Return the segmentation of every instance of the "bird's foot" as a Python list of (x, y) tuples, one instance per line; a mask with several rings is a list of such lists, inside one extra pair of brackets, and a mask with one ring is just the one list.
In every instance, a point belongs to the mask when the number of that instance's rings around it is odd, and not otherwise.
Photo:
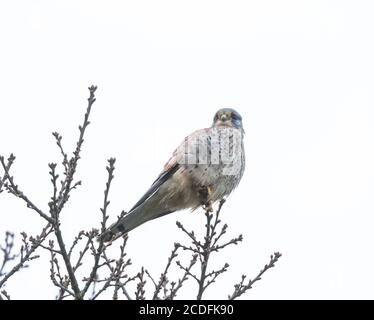
[(212, 191), (212, 187), (210, 186), (200, 186), (198, 190), (199, 196), (201, 200), (201, 203), (204, 209), (205, 210), (209, 212), (213, 212), (213, 208), (211, 199)]
[(198, 193), (202, 204), (206, 204), (210, 199), (212, 194), (212, 187), (210, 186), (199, 186), (198, 189)]
[(213, 206), (212, 201), (209, 201), (203, 205), (203, 209), (208, 212), (213, 212), (214, 210), (213, 211)]

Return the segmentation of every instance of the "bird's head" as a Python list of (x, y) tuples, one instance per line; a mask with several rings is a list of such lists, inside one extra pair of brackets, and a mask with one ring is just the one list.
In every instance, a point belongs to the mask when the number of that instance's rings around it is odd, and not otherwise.
[(233, 127), (237, 129), (243, 129), (242, 124), (242, 118), (238, 112), (231, 108), (222, 108), (216, 112), (213, 122), (213, 127), (219, 127), (224, 126), (229, 127)]

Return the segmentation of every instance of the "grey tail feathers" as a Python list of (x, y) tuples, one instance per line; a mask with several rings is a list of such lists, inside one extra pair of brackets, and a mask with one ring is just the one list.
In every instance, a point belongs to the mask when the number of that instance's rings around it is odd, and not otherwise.
[(135, 217), (137, 216), (133, 212), (128, 214), (123, 217), (118, 221), (112, 225), (103, 233), (99, 236), (99, 240), (102, 240), (101, 239), (105, 242), (107, 242), (113, 240), (115, 236), (125, 234), (127, 233), (141, 224), (146, 221), (139, 221), (139, 217)]
[(164, 207), (160, 202), (159, 190), (163, 185), (179, 168), (179, 164), (175, 164), (162, 173), (155, 181), (149, 189), (143, 196), (134, 206), (129, 213), (124, 216), (118, 221), (108, 228), (99, 238), (105, 241), (110, 241), (118, 234), (123, 234), (128, 232), (147, 221), (157, 218), (175, 211)]
[(116, 239), (120, 236), (125, 234), (139, 226), (144, 223), (148, 221), (168, 214), (174, 212), (174, 210), (166, 211), (155, 215), (143, 214), (147, 211), (142, 210), (134, 210), (123, 217), (118, 221), (111, 226), (103, 233), (99, 236), (99, 240), (103, 240), (105, 242), (111, 241)]

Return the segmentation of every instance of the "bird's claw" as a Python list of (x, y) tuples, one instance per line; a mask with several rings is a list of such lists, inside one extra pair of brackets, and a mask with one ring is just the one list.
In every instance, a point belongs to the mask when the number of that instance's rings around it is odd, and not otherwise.
[(208, 201), (205, 205), (204, 203), (203, 209), (208, 212), (213, 212), (214, 210), (213, 211), (213, 206), (211, 201)]
[(198, 189), (198, 193), (201, 200), (202, 204), (206, 204), (210, 199), (212, 194), (212, 187), (210, 186), (199, 186)]
[(211, 199), (212, 191), (212, 187), (210, 186), (200, 186), (199, 190), (198, 190), (204, 210), (208, 212), (213, 212), (213, 208)]

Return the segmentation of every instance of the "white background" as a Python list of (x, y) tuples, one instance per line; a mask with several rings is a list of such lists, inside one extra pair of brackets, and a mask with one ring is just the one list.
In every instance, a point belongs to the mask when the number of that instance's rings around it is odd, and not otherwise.
[[(46, 210), (51, 192), (47, 163), (61, 161), (51, 133), (56, 130), (62, 134), (65, 147), (69, 152), (73, 150), (85, 109), (89, 84), (98, 85), (97, 97), (77, 173), (84, 185), (74, 192), (62, 218), (62, 228), (68, 244), (79, 230), (98, 226), (106, 176), (106, 158), (117, 157), (110, 207), (111, 222), (122, 209), (128, 210), (146, 190), (157, 176), (174, 149), (186, 135), (197, 129), (210, 126), (215, 111), (221, 107), (234, 107), (243, 117), (247, 166), (241, 185), (229, 198), (223, 210), (223, 220), (229, 224), (228, 235), (244, 234), (244, 243), (227, 249), (211, 263), (218, 267), (229, 261), (231, 268), (212, 289), (207, 291), (206, 298), (226, 298), (243, 272), (254, 277), (273, 252), (279, 250), (284, 256), (244, 298), (255, 299), (374, 298), (374, 232), (374, 108), (373, 88), (374, 82), (374, 5), (372, 1), (113, 1), (1, 1), (0, 6), (0, 153), (6, 156), (13, 151), (17, 157), (12, 172), (21, 189), (37, 204)], [(203, 230), (204, 217), (201, 211), (190, 213), (185, 210), (148, 223), (131, 232), (127, 250), (134, 263), (129, 272), (135, 272), (144, 264), (157, 279), (175, 242), (187, 240), (174, 224), (177, 219), (190, 229)], [(54, 298), (56, 290), (50, 282), (48, 256), (43, 257), (10, 280), (5, 288), (13, 298)], [(7, 230), (19, 233), (37, 234), (43, 222), (19, 200), (4, 192), (0, 196), (0, 238)], [(179, 297), (195, 298), (197, 288), (191, 281)]]

